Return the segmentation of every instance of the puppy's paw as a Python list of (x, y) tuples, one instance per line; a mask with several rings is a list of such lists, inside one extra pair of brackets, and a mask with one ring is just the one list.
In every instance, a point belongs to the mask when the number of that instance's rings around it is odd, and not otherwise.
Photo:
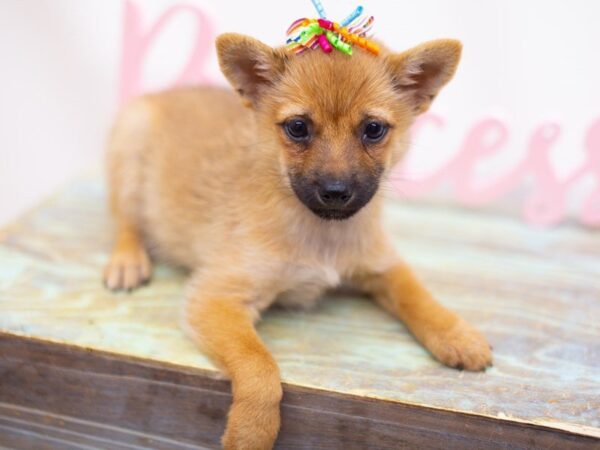
[(243, 402), (234, 402), (229, 413), (226, 431), (222, 439), (223, 450), (271, 450), (275, 442), (280, 426), (280, 420), (279, 403), (267, 406), (241, 401)]
[(151, 276), (152, 267), (151, 262), (146, 252), (142, 247), (129, 249), (126, 251), (116, 251), (112, 254), (111, 258), (104, 271), (103, 279), (105, 286), (112, 290), (131, 290), (138, 287), (148, 281)]
[(426, 346), (436, 359), (448, 366), (462, 370), (477, 371), (485, 370), (487, 367), (492, 365), (492, 355), (491, 348), (484, 336), (472, 326), (460, 319), (456, 324), (446, 331), (440, 332), (431, 336), (427, 339)]

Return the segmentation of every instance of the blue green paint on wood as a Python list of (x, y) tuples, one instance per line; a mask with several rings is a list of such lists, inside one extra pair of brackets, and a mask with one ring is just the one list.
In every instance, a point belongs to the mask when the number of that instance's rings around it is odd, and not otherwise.
[[(415, 204), (393, 202), (388, 206), (386, 218), (398, 248), (444, 304), (456, 310), (482, 330), (494, 346), (495, 367), (485, 373), (464, 373), (441, 367), (412, 339), (403, 326), (364, 298), (337, 295), (324, 299), (312, 312), (278, 310), (268, 311), (258, 328), (261, 335), (279, 363), (283, 379), (288, 383), (440, 408), (538, 423), (600, 435), (600, 235), (570, 225), (546, 231), (530, 228), (511, 218)], [(4, 331), (210, 370), (213, 366), (178, 329), (178, 308), (184, 292), (185, 274), (160, 266), (151, 285), (130, 294), (113, 294), (101, 287), (100, 274), (110, 249), (111, 236), (101, 183), (94, 179), (77, 182), (42, 206), (0, 231), (0, 328)]]

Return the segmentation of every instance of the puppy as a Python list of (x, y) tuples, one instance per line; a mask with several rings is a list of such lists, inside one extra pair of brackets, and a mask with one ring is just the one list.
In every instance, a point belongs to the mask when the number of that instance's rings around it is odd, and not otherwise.
[(282, 395), (278, 366), (253, 327), (261, 312), (275, 302), (309, 306), (326, 290), (345, 282), (371, 295), (375, 301), (403, 322), (432, 355), (446, 365), (467, 370), (481, 370), (491, 363), (490, 346), (479, 332), (436, 301), (396, 253), (381, 224), (382, 196), (379, 186), (389, 170), (406, 152), (410, 126), (418, 115), (427, 110), (439, 91), (453, 77), (461, 55), (461, 44), (453, 40), (435, 40), (398, 54), (383, 48), (378, 57), (359, 49), (350, 57), (340, 52), (309, 51), (296, 56), (239, 34), (223, 34), (216, 40), (220, 67), (238, 95), (219, 88), (199, 87), (179, 89), (137, 99), (122, 111), (113, 130), (108, 149), (109, 198), (116, 225), (116, 245), (103, 277), (108, 288), (130, 290), (150, 279), (152, 257), (192, 270), (190, 286), (184, 307), (185, 327), (195, 341), (232, 381), (233, 400), (222, 442), (225, 449), (270, 449), (274, 444), (280, 425), (279, 405)]

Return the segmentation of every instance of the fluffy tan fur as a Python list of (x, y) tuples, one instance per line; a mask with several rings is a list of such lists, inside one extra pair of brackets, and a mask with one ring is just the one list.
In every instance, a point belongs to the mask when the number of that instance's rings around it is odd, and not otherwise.
[[(358, 49), (351, 58), (338, 52), (327, 55), (315, 50), (295, 57), (245, 36), (226, 34), (217, 39), (217, 47), (222, 70), (240, 96), (218, 88), (198, 87), (174, 90), (137, 99), (122, 111), (113, 130), (108, 150), (110, 202), (116, 223), (116, 246), (103, 278), (110, 289), (133, 289), (151, 277), (150, 255), (193, 271), (184, 311), (186, 329), (204, 351), (219, 365), (232, 381), (233, 401), (222, 443), (225, 449), (271, 449), (279, 430), (279, 405), (282, 393), (277, 365), (253, 328), (261, 312), (275, 301), (308, 306), (327, 289), (346, 282), (371, 294), (377, 302), (403, 321), (416, 337), (436, 358), (447, 365), (479, 371), (491, 363), (491, 351), (485, 339), (472, 327), (435, 301), (394, 251), (380, 222), (382, 202), (379, 191), (357, 214), (345, 220), (323, 220), (299, 201), (290, 184), (290, 173), (307, 175), (326, 172), (333, 175), (372, 174), (381, 166), (386, 172), (406, 152), (409, 126), (453, 76), (460, 58), (461, 45), (453, 40), (432, 41), (397, 55), (385, 49), (378, 58)], [(300, 148), (288, 139), (280, 124), (288, 118), (299, 114), (311, 116), (317, 137), (308, 148)], [(375, 117), (392, 125), (383, 142), (365, 149), (355, 132), (364, 116)]]

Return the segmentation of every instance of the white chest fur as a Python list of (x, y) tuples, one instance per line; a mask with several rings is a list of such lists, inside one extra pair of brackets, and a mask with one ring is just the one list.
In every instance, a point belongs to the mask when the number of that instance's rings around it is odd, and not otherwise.
[(321, 265), (306, 265), (289, 263), (283, 269), (281, 290), (276, 300), (276, 302), (284, 306), (307, 308), (312, 307), (325, 290), (340, 285), (340, 275), (334, 267)]

